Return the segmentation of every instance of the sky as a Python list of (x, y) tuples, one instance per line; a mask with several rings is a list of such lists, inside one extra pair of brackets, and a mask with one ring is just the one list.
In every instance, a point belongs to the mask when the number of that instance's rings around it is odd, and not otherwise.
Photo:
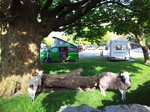
[(64, 32), (51, 32), (49, 35), (49, 36), (54, 37), (60, 37), (58, 38), (62, 37), (62, 36)]

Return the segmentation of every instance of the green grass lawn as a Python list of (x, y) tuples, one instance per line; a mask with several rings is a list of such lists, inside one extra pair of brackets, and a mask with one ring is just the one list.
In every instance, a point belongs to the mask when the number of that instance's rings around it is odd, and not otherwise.
[(112, 62), (107, 60), (103, 61), (100, 61), (99, 57), (88, 58), (82, 57), (81, 58), (76, 61), (78, 62), (57, 63), (42, 64), (43, 69), (45, 73), (52, 74), (58, 74), (70, 72), (76, 69), (81, 68), (84, 70), (81, 74), (82, 76), (86, 76), (99, 75), (103, 72), (107, 72), (108, 71), (112, 72), (119, 73), (126, 71), (130, 72), (132, 74), (131, 76), (132, 86), (130, 90), (127, 90), (127, 96), (126, 94), (127, 99), (124, 101), (121, 100), (121, 95), (119, 91), (112, 91), (110, 90), (106, 91), (106, 97), (102, 96), (99, 89), (92, 91), (76, 92), (78, 91), (69, 91), (57, 93), (44, 92), (39, 95), (35, 98), (35, 101), (31, 101), (27, 94), (17, 95), (7, 99), (1, 98), (0, 99), (0, 112), (57, 112), (61, 106), (67, 105), (72, 106), (78, 106), (87, 105), (91, 106), (95, 108), (103, 108), (109, 105), (126, 104), (131, 104), (136, 103), (150, 106), (150, 64), (146, 64), (144, 63), (140, 60), (132, 62), (126, 61), (116, 62)]

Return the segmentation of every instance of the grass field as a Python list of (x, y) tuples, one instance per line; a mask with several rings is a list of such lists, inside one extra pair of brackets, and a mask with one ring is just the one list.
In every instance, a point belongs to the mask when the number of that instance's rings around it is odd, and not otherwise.
[(95, 108), (103, 108), (109, 105), (126, 104), (131, 104), (136, 103), (145, 105), (150, 106), (150, 64), (146, 64), (144, 63), (140, 60), (132, 62), (128, 61), (115, 62), (111, 62), (106, 60), (105, 61), (101, 61), (100, 62), (99, 57), (88, 58), (82, 57), (81, 58), (76, 61), (78, 62), (57, 63), (42, 64), (43, 69), (45, 73), (52, 74), (58, 74), (70, 72), (76, 69), (81, 68), (84, 70), (81, 74), (82, 76), (86, 76), (99, 75), (103, 72), (109, 71), (111, 72), (120, 73), (126, 71), (130, 72), (132, 74), (131, 77), (132, 85), (131, 89), (127, 91), (127, 96), (126, 94), (127, 99), (124, 101), (121, 100), (121, 94), (117, 91), (109, 91), (111, 90), (106, 91), (106, 97), (102, 96), (100, 93), (99, 89), (92, 91), (76, 92), (78, 91), (69, 91), (57, 93), (44, 92), (37, 96), (35, 100), (36, 101), (31, 101), (28, 96), (27, 94), (17, 95), (7, 99), (1, 98), (0, 99), (0, 112), (57, 112), (61, 106), (67, 105), (72, 106), (78, 106), (87, 105), (91, 106)]

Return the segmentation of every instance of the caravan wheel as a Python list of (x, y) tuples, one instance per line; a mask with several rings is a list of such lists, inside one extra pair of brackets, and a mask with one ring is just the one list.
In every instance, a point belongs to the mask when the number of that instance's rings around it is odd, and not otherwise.
[(77, 60), (74, 59), (72, 60), (68, 60), (71, 62), (75, 62)]

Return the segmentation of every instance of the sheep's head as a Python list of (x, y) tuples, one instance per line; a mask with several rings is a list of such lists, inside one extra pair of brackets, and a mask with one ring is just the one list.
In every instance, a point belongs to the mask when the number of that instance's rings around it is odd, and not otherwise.
[(31, 84), (32, 85), (28, 85), (28, 89), (29, 97), (33, 100), (34, 100), (36, 92), (36, 88), (37, 89), (35, 85)]
[(130, 77), (129, 77), (131, 74), (132, 73), (124, 72), (119, 75), (122, 76), (124, 81), (122, 81), (130, 85), (131, 81), (130, 82)]
[(43, 76), (44, 75), (43, 70), (39, 70), (38, 72), (37, 70), (38, 75)]

